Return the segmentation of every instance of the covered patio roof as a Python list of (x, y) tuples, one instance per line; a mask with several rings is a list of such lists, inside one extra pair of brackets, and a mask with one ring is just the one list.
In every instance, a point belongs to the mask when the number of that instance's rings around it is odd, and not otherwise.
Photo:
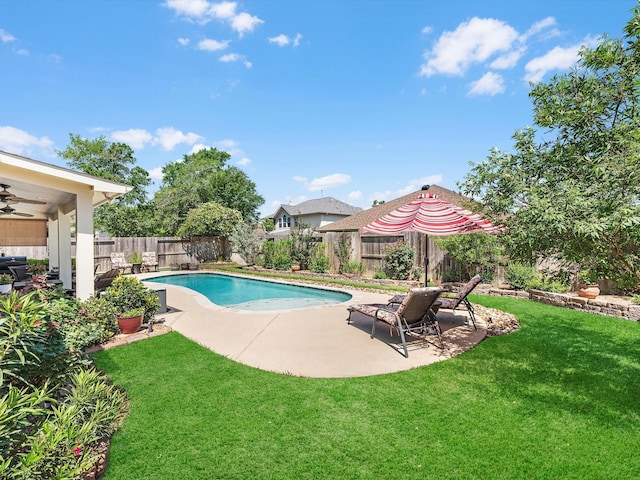
[(93, 293), (93, 209), (130, 191), (133, 187), (11, 153), (0, 151), (0, 183), (8, 186), (6, 190), (19, 199), (31, 200), (33, 202), (10, 201), (9, 204), (1, 203), (0, 208), (7, 206), (16, 210), (8, 214), (0, 215), (0, 220), (40, 219), (48, 221), (48, 244), (50, 265), (59, 267), (61, 276), (66, 288), (71, 288), (71, 216), (75, 217), (76, 245), (76, 261), (77, 297), (86, 298)]

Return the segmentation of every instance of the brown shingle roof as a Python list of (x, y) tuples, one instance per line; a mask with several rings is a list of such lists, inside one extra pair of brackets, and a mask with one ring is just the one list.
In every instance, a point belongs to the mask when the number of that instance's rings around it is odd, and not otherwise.
[[(357, 231), (362, 227), (388, 213), (408, 203), (417, 198), (420, 194), (426, 191), (419, 190), (409, 194), (376, 206), (327, 225), (318, 229), (319, 232), (338, 231)], [(463, 202), (468, 201), (468, 198), (445, 188), (435, 185), (430, 185), (427, 191), (429, 193), (434, 194), (446, 201), (459, 206), (463, 206)]]

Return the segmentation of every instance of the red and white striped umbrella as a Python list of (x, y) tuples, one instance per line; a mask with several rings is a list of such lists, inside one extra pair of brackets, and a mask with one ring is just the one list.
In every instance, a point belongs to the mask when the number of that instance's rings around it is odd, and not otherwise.
[(494, 226), (491, 222), (472, 212), (443, 200), (434, 194), (422, 194), (417, 198), (361, 228), (360, 233), (393, 234), (409, 231), (423, 233), (435, 236), (442, 236), (483, 232), (488, 233), (498, 233), (498, 227)]
[[(365, 226), (360, 228), (360, 232), (364, 233), (385, 234), (395, 234), (409, 231), (423, 233), (427, 235), (442, 236), (477, 233), (482, 232), (493, 234), (498, 233), (500, 229), (489, 221), (470, 211), (446, 201), (430, 193), (423, 193), (416, 199), (390, 212)], [(428, 279), (428, 242), (425, 242), (425, 286)]]

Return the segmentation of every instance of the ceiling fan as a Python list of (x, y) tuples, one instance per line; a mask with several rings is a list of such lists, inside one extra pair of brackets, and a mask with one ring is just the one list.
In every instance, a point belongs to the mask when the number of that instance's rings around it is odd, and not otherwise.
[(33, 217), (34, 215), (26, 213), (18, 212), (13, 208), (8, 205), (8, 203), (2, 208), (0, 208), (0, 215), (13, 215), (25, 217)]
[(18, 197), (9, 192), (10, 185), (4, 184), (0, 184), (0, 186), (3, 190), (0, 193), (0, 202), (7, 204), (2, 211), (8, 207), (8, 204), (23, 203), (39, 205), (43, 205), (47, 203), (39, 200), (32, 200)]

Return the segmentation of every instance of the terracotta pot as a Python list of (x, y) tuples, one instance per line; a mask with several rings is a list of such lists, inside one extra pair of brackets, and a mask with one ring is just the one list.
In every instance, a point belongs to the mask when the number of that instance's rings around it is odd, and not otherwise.
[(291, 270), (294, 271), (298, 271), (300, 270), (300, 266), (298, 265), (292, 265)]
[(118, 317), (118, 323), (121, 333), (126, 334), (130, 334), (138, 332), (141, 328), (144, 314), (142, 314), (132, 317)]
[(600, 293), (599, 287), (596, 283), (592, 285), (580, 285), (577, 291), (578, 296), (589, 299), (593, 299), (597, 298)]

